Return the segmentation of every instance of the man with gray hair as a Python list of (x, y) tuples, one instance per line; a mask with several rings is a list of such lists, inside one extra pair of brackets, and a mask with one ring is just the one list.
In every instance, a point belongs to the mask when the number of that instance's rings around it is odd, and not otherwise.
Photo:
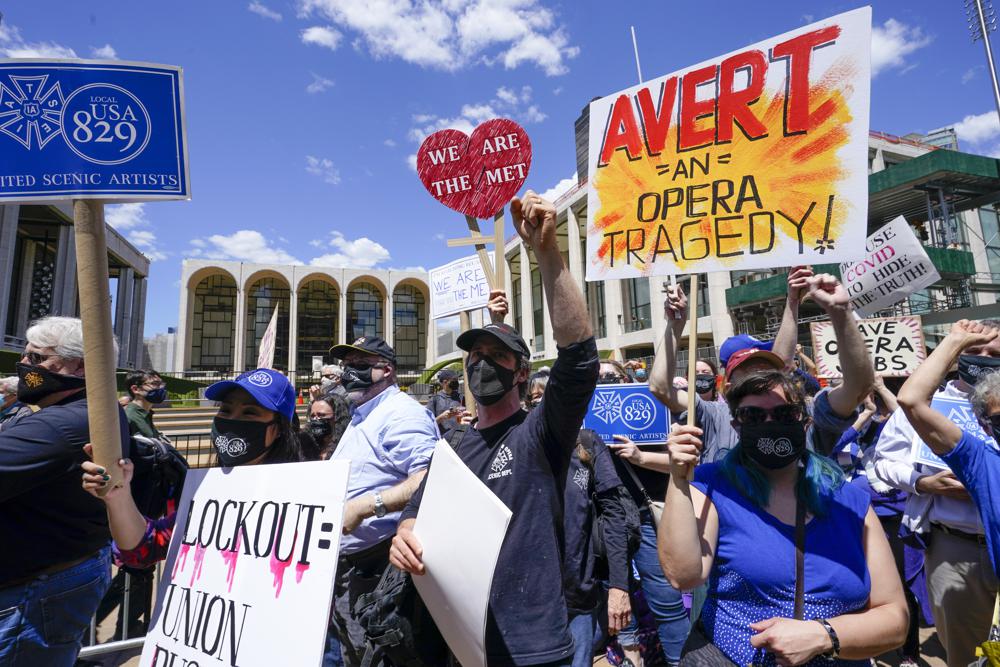
[[(4, 547), (0, 551), (0, 609), (5, 621), (0, 625), (0, 664), (16, 666), (73, 666), (89, 621), (110, 584), (110, 537), (104, 504), (83, 489), (80, 482), (80, 463), (88, 458), (83, 448), (90, 440), (85, 383), (82, 325), (78, 318), (47, 317), (33, 323), (26, 332), (27, 343), (18, 365), (18, 401), (38, 407), (37, 411), (0, 432), (0, 535), (4, 535)], [(129, 444), (128, 422), (121, 413), (121, 437), (123, 444)]]
[(16, 375), (0, 379), (0, 397), (2, 397), (2, 403), (0, 403), (0, 429), (12, 425), (15, 421), (28, 414), (32, 413), (32, 409), (17, 400), (17, 394), (19, 379)]

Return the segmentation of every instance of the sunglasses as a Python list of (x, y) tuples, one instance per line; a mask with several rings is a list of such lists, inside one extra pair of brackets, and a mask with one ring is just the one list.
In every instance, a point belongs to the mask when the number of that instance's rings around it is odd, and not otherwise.
[(739, 424), (756, 425), (764, 423), (769, 420), (783, 424), (794, 424), (802, 421), (803, 416), (801, 407), (793, 404), (785, 404), (769, 409), (753, 406), (738, 407), (735, 412), (735, 419)]
[(57, 357), (59, 355), (53, 354), (47, 354), (49, 355), (28, 351), (23, 351), (21, 358), (22, 360), (27, 359), (30, 365), (39, 365), (48, 359)]

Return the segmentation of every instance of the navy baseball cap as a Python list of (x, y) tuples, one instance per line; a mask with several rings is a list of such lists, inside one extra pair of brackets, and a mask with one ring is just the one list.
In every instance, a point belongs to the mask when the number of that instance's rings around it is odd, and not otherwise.
[(729, 337), (719, 348), (719, 358), (722, 366), (727, 367), (731, 356), (738, 351), (746, 349), (753, 349), (771, 351), (773, 345), (773, 341), (762, 341), (746, 334)]
[(229, 380), (217, 382), (206, 388), (205, 397), (210, 400), (221, 401), (233, 389), (239, 387), (248, 392), (258, 404), (267, 409), (282, 414), (291, 421), (295, 411), (296, 399), (296, 393), (288, 379), (282, 374), (274, 370), (262, 368), (243, 373), (234, 380)]
[(352, 344), (340, 344), (332, 347), (329, 351), (330, 355), (335, 358), (342, 359), (348, 355), (352, 351), (380, 356), (395, 364), (396, 362), (396, 356), (393, 348), (386, 343), (381, 337), (373, 336), (364, 336), (357, 338)]
[(530, 358), (530, 352), (525, 341), (513, 327), (505, 323), (496, 324), (490, 323), (481, 328), (471, 329), (461, 334), (456, 341), (457, 346), (466, 352), (470, 351), (477, 338), (485, 333), (494, 337), (516, 354), (526, 358)]

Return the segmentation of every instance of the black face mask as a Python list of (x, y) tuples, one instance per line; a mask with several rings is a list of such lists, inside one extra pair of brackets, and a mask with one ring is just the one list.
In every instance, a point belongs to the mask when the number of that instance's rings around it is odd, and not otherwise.
[(235, 420), (216, 416), (213, 421), (212, 434), (212, 442), (218, 454), (219, 460), (222, 466), (229, 467), (240, 465), (256, 460), (267, 450), (266, 437), (270, 423), (247, 420)]
[(514, 386), (515, 371), (505, 368), (488, 358), (484, 358), (479, 361), (467, 366), (467, 371), (469, 387), (476, 401), (485, 406), (493, 405), (503, 398)]
[(970, 385), (975, 386), (980, 378), (985, 375), (1000, 369), (1000, 358), (975, 355), (966, 355), (964, 354), (959, 356), (958, 367), (959, 378)]
[(716, 379), (714, 375), (706, 374), (698, 374), (695, 379), (695, 387), (696, 393), (702, 394), (712, 391), (716, 385)]
[(307, 424), (306, 430), (317, 442), (321, 442), (332, 435), (332, 426), (329, 420), (324, 418), (316, 418), (310, 420)]
[(797, 422), (789, 424), (770, 421), (757, 424), (740, 424), (739, 445), (752, 460), (764, 468), (774, 470), (782, 468), (801, 458), (806, 450), (806, 431), (804, 422)]
[(341, 383), (345, 390), (349, 392), (358, 391), (363, 391), (373, 386), (375, 383), (372, 379), (372, 371), (374, 367), (370, 367), (362, 369), (351, 366), (345, 366), (341, 379)]
[(22, 403), (33, 404), (56, 392), (85, 387), (85, 378), (55, 373), (40, 366), (17, 363), (18, 382), (17, 397)]

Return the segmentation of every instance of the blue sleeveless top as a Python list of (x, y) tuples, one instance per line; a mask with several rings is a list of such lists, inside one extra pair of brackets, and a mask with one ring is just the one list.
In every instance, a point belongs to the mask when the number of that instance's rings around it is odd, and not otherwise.
[[(713, 502), (719, 518), (719, 538), (701, 618), (706, 633), (717, 647), (738, 665), (776, 665), (774, 655), (754, 648), (749, 639), (754, 633), (748, 625), (773, 617), (793, 618), (794, 612), (795, 576), (795, 528), (780, 521), (742, 495), (726, 478), (719, 463), (697, 466), (693, 484)], [(870, 579), (863, 547), (863, 526), (869, 503), (868, 495), (850, 484), (845, 484), (832, 495), (828, 516), (812, 518), (806, 525), (804, 568), (804, 619), (830, 618), (865, 608), (870, 593)], [(842, 665), (868, 666), (870, 661), (831, 660), (818, 656), (806, 664), (819, 666)]]

